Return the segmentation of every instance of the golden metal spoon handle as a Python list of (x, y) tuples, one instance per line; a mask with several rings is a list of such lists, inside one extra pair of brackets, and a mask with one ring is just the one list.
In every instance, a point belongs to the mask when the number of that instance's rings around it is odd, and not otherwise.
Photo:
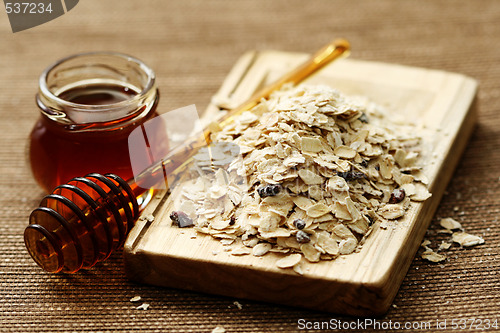
[(275, 91), (280, 89), (283, 85), (291, 83), (295, 86), (318, 71), (331, 62), (343, 56), (347, 56), (350, 49), (350, 45), (348, 41), (344, 39), (336, 39), (319, 50), (303, 64), (284, 75), (276, 81), (257, 92), (246, 101), (227, 113), (221, 120), (221, 127), (226, 124), (226, 119), (251, 109), (259, 103), (262, 98), (266, 99)]

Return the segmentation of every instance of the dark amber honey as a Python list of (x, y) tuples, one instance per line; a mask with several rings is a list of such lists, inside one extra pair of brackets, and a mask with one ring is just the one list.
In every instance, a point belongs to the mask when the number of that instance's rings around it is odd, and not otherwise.
[[(146, 121), (158, 115), (155, 104), (145, 116), (135, 120), (137, 112), (117, 119), (78, 124), (62, 124), (42, 115), (32, 131), (30, 138), (30, 158), (33, 175), (43, 189), (49, 192), (56, 186), (65, 183), (75, 177), (84, 175), (91, 172), (104, 173), (112, 172), (127, 180), (133, 177), (128, 148), (128, 137), (132, 130)], [(111, 105), (133, 98), (137, 93), (131, 89), (123, 86), (106, 84), (80, 87), (63, 92), (58, 97), (73, 103), (88, 105)], [(157, 151), (168, 152), (168, 143), (164, 129), (159, 128), (152, 132), (156, 135), (148, 138), (150, 144), (161, 148)], [(143, 151), (144, 156), (134, 156), (134, 158), (149, 158), (147, 151)], [(162, 126), (161, 121), (154, 122), (155, 126)], [(95, 114), (98, 120), (99, 115)]]
[(61, 93), (58, 97), (69, 102), (87, 105), (106, 105), (118, 103), (130, 99), (137, 95), (137, 92), (128, 87), (119, 85), (103, 84), (97, 85), (87, 85), (69, 89)]

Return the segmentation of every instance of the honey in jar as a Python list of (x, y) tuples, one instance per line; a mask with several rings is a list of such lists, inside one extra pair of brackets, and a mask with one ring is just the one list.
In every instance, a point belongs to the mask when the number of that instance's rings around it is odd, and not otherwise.
[[(132, 57), (121, 54), (100, 52), (76, 55), (63, 59), (46, 69), (40, 77), (39, 90), (36, 100), (42, 114), (31, 132), (29, 143), (29, 158), (33, 176), (44, 190), (49, 192), (56, 186), (67, 182), (75, 177), (83, 176), (92, 172), (103, 173), (113, 173), (126, 180), (133, 177), (128, 144), (129, 134), (140, 125), (158, 115), (156, 108), (159, 98), (154, 72), (142, 62)], [(159, 120), (152, 123), (156, 128), (147, 132), (155, 135), (147, 137), (149, 146), (154, 146), (155, 151), (167, 153), (168, 144), (163, 121)], [(145, 151), (134, 151), (134, 158), (150, 160), (151, 156)]]

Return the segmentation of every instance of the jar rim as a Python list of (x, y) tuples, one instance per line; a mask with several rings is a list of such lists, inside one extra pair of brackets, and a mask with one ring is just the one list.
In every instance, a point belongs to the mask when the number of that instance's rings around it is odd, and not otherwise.
[[(151, 90), (155, 88), (156, 77), (154, 71), (142, 61), (132, 56), (123, 53), (110, 51), (94, 51), (74, 54), (60, 59), (49, 66), (43, 71), (39, 78), (39, 89), (41, 94), (46, 98), (51, 100), (64, 109), (68, 108), (69, 109), (78, 110), (78, 112), (101, 112), (112, 111), (109, 107), (116, 108), (125, 108), (130, 105), (135, 105), (145, 99)], [(107, 56), (120, 58), (136, 65), (147, 75), (147, 81), (143, 88), (135, 95), (128, 99), (114, 103), (106, 104), (93, 105), (76, 103), (68, 101), (56, 95), (49, 87), (47, 81), (50, 74), (53, 71), (62, 64), (70, 60), (89, 56)]]

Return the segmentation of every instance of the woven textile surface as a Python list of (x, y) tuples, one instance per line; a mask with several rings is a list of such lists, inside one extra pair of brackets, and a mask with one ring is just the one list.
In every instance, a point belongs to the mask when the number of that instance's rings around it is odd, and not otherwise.
[[(103, 331), (188, 332), (209, 332), (219, 325), (229, 332), (251, 332), (300, 331), (299, 319), (309, 322), (338, 320), (352, 322), (354, 318), (264, 303), (135, 284), (125, 278), (120, 251), (91, 270), (71, 275), (51, 275), (38, 268), (24, 248), (23, 235), (30, 211), (36, 207), (44, 194), (32, 179), (26, 159), (26, 143), (31, 129), (39, 115), (34, 99), (40, 74), (47, 65), (64, 56), (81, 52), (108, 50), (131, 54), (149, 64), (156, 72), (161, 93), (161, 108), (168, 110), (195, 103), (199, 111), (204, 109), (237, 59), (249, 49), (311, 52), (336, 37), (346, 37), (353, 45), (352, 58), (444, 70), (465, 74), (479, 81), (478, 103), (479, 121), (430, 226), (428, 238), (437, 244), (445, 237), (438, 233), (440, 217), (452, 217), (461, 222), (466, 230), (485, 239), (485, 244), (469, 248), (454, 246), (448, 251), (449, 259), (441, 264), (432, 264), (416, 256), (388, 314), (376, 320), (382, 322), (417, 323), (430, 322), (434, 331), (438, 322), (448, 321), (440, 332), (454, 332), (451, 321), (468, 320), (466, 325), (497, 320), (500, 328), (500, 225), (500, 2), (495, 0), (457, 1), (436, 0), (322, 1), (276, 1), (254, 0), (235, 1), (85, 0), (63, 16), (40, 26), (13, 34), (6, 13), (0, 10), (0, 331), (21, 332)], [(147, 311), (137, 310), (138, 304), (128, 301), (137, 294), (150, 306)]]

